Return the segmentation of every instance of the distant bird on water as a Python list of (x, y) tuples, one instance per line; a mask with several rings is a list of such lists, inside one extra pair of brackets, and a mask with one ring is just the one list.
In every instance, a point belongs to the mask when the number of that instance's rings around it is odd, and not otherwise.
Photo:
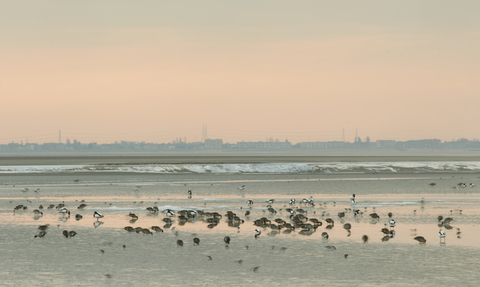
[(244, 190), (245, 189), (245, 185), (242, 185), (237, 188), (240, 190)]
[(183, 241), (181, 240), (177, 240), (177, 246), (183, 247)]
[(369, 242), (368, 241), (368, 236), (367, 235), (363, 235), (362, 237), (362, 241), (365, 243)]
[(200, 241), (200, 239), (198, 238), (193, 238), (194, 245), (199, 245)]

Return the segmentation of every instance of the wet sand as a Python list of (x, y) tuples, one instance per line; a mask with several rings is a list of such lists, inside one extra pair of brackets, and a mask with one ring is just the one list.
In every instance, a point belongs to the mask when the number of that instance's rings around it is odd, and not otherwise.
[[(170, 286), (258, 286), (262, 285), (285, 286), (300, 284), (311, 286), (406, 286), (476, 286), (479, 267), (476, 259), (480, 252), (479, 235), (480, 213), (477, 207), (480, 202), (480, 174), (475, 172), (351, 174), (143, 174), (93, 173), (77, 174), (1, 174), (0, 211), (2, 216), (0, 240), (2, 259), (0, 265), (2, 284), (6, 286), (54, 286), (63, 285), (86, 286), (96, 285), (129, 286), (157, 285)], [(289, 221), (288, 202), (292, 198), (300, 199), (314, 197), (316, 206), (295, 205), (308, 211), (305, 216), (323, 221), (323, 225), (309, 235), (302, 234), (298, 228), (289, 234), (266, 227), (258, 239), (254, 239), (254, 220), (263, 217)], [(145, 208), (157, 205), (161, 209), (215, 211), (223, 215), (218, 225), (210, 229), (205, 217), (200, 216), (183, 224), (175, 217), (172, 227), (164, 227), (165, 213), (151, 213)], [(397, 225), (395, 237), (383, 242), (381, 230), (388, 221), (387, 212), (392, 212)], [(454, 218), (449, 229), (442, 228), (447, 232), (446, 245), (439, 245), (438, 215)], [(63, 202), (71, 212), (70, 218), (64, 217), (55, 209), (43, 209), (43, 216), (35, 216), (32, 209)], [(154, 225), (162, 227), (165, 232), (146, 235), (126, 232), (124, 226), (149, 228)], [(224, 216), (229, 209), (245, 221), (239, 228), (230, 226)], [(50, 224), (45, 237), (35, 238), (40, 224)], [(265, 200), (276, 199), (271, 205), (278, 213), (269, 214)], [(78, 235), (67, 239), (62, 234), (62, 230), (74, 230)], [(105, 215), (95, 227), (94, 210)], [(412, 239), (416, 236), (424, 236), (428, 242), (422, 245)], [(458, 182), (475, 183), (475, 187), (459, 188)], [(365, 213), (355, 218), (350, 208), (358, 208)], [(352, 205), (348, 199), (352, 193), (356, 193), (358, 204)], [(140, 219), (130, 223), (129, 211), (136, 213)], [(13, 212), (13, 208), (21, 203), (29, 209)], [(327, 229), (326, 218), (335, 220), (334, 228)], [(372, 220), (368, 215), (373, 212), (380, 214), (380, 221)], [(227, 249), (223, 240), (224, 236), (231, 236), (231, 243)], [(353, 225), (350, 234), (343, 227), (344, 222)], [(84, 210), (76, 209), (82, 200), (88, 205)], [(193, 246), (193, 237), (201, 238), (200, 246)], [(346, 210), (346, 218), (340, 219), (337, 213)], [(184, 247), (178, 247), (175, 242), (180, 239), (184, 241)], [(321, 232), (329, 232), (329, 239), (322, 239)], [(368, 243), (362, 243), (362, 235), (369, 235)], [(83, 214), (83, 219), (75, 221), (75, 214)], [(193, 190), (192, 199), (187, 196), (187, 189)], [(246, 202), (249, 198), (255, 202), (251, 207)], [(237, 189), (244, 184), (245, 190)], [(245, 211), (252, 213), (245, 217)]]

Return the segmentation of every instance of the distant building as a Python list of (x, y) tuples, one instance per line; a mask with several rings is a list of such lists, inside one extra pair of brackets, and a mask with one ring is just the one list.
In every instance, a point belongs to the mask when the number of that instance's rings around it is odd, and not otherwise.
[(223, 145), (223, 140), (221, 139), (205, 139), (204, 145), (205, 143), (205, 149), (210, 149), (208, 150), (217, 149), (222, 149)]
[(277, 141), (261, 142), (237, 142), (237, 148), (240, 149), (288, 149), (292, 148), (292, 144), (287, 140), (284, 142)]

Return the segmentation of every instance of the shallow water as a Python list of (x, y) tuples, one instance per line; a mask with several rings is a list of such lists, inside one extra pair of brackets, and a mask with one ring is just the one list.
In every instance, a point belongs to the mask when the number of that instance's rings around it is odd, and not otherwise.
[[(298, 284), (328, 286), (356, 285), (361, 286), (437, 286), (475, 286), (479, 269), (476, 258), (480, 252), (479, 234), (480, 214), (477, 209), (480, 199), (478, 192), (479, 174), (472, 172), (429, 172), (418, 173), (348, 173), (327, 175), (318, 173), (274, 174), (187, 174), (91, 173), (5, 174), (1, 176), (0, 197), (1, 230), (0, 239), (2, 284), (6, 286), (61, 285), (89, 286), (94, 284), (118, 286), (165, 285), (169, 286), (282, 285)], [(246, 221), (239, 228), (229, 227), (224, 216), (218, 225), (210, 229), (203, 218), (181, 225), (178, 220), (163, 233), (145, 235), (125, 232), (124, 226), (140, 227), (163, 226), (164, 213), (150, 213), (144, 208), (155, 205), (161, 208), (216, 211), (223, 215), (230, 209)], [(303, 199), (311, 196), (315, 199), (316, 207), (304, 207), (307, 217), (322, 220), (324, 224), (310, 235), (301, 235), (298, 229), (289, 234), (273, 232), (270, 228), (261, 228), (263, 234), (254, 240), (252, 221), (261, 217), (289, 219), (287, 209), (290, 198)], [(437, 218), (441, 215), (453, 218), (444, 246), (439, 244)], [(396, 223), (396, 236), (383, 243), (381, 230), (388, 221), (387, 212), (392, 212)], [(71, 217), (64, 217), (55, 209), (43, 209), (43, 216), (35, 217), (32, 209), (63, 202), (71, 212)], [(51, 224), (44, 238), (34, 238), (40, 224)], [(271, 214), (265, 209), (269, 198), (276, 199), (272, 206), (278, 214)], [(76, 230), (77, 236), (67, 239), (63, 237), (62, 230)], [(102, 213), (101, 225), (95, 228), (94, 210)], [(459, 188), (458, 182), (474, 183), (478, 187)], [(412, 239), (416, 236), (424, 236), (428, 242), (422, 245)], [(358, 208), (365, 213), (354, 218), (350, 208)], [(348, 198), (354, 192), (357, 196), (357, 204), (352, 206)], [(12, 211), (17, 204), (27, 205), (29, 210)], [(334, 227), (327, 230), (326, 217), (335, 220)], [(139, 220), (130, 223), (129, 212), (137, 213)], [(88, 206), (81, 211), (76, 208), (83, 199)], [(374, 211), (381, 217), (376, 222), (368, 215)], [(231, 244), (226, 249), (223, 237), (231, 236)], [(342, 221), (336, 214), (347, 209), (346, 216)], [(200, 246), (193, 246), (193, 236), (201, 239)], [(351, 233), (342, 227), (344, 223), (352, 223)], [(182, 248), (175, 244), (179, 238), (186, 242)], [(362, 243), (361, 235), (369, 235), (368, 243)], [(75, 221), (74, 214), (83, 214), (83, 219)], [(189, 188), (194, 192), (190, 200), (186, 192)], [(329, 239), (322, 239), (321, 234), (328, 231)], [(249, 198), (255, 202), (250, 208), (246, 202)], [(237, 189), (245, 183), (245, 190)], [(248, 216), (244, 215), (247, 210), (252, 213)], [(39, 187), (40, 193), (32, 192)], [(30, 188), (26, 193), (21, 188)]]

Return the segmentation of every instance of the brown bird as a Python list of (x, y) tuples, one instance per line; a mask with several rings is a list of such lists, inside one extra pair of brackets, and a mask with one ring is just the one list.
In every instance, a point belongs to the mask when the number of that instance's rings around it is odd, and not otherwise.
[(200, 241), (200, 239), (198, 238), (193, 238), (194, 245), (197, 244), (195, 245), (199, 245)]
[(362, 241), (365, 243), (369, 242), (368, 241), (368, 236), (367, 235), (363, 235), (362, 237)]
[(422, 236), (418, 236), (413, 239), (417, 241), (421, 244), (422, 244), (426, 243), (426, 239)]

